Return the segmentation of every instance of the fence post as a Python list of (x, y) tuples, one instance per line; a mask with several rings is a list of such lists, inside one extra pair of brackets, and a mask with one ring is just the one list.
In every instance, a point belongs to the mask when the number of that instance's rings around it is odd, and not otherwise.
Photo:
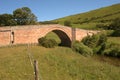
[(34, 60), (34, 68), (35, 76), (35, 80), (39, 80), (39, 77), (38, 70), (39, 72), (38, 67), (38, 61)]

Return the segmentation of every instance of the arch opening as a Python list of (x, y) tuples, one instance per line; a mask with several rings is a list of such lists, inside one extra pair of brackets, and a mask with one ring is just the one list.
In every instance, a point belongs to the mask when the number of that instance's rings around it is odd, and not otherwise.
[[(71, 41), (67, 34), (64, 32), (60, 30), (52, 30), (52, 31), (46, 34), (46, 36), (50, 34), (49, 33), (53, 32), (54, 33), (58, 36), (59, 40), (57, 38), (57, 42), (59, 43), (59, 46), (62, 46), (71, 47)], [(54, 40), (55, 38), (54, 39), (55, 36), (50, 35), (50, 38), (52, 36)]]

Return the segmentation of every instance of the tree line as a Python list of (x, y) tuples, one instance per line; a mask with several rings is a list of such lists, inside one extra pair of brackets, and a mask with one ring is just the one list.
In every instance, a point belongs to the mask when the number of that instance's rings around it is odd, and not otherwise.
[(32, 12), (30, 8), (26, 7), (21, 7), (23, 8), (19, 8), (13, 11), (13, 14), (9, 14), (5, 13), (6, 14), (0, 14), (0, 26), (10, 26), (21, 25), (25, 25), (36, 24), (37, 22), (37, 18)]

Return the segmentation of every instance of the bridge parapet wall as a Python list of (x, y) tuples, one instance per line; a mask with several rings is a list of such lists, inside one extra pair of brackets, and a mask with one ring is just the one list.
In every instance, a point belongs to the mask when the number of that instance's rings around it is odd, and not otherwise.
[(92, 35), (98, 33), (100, 31), (89, 30), (77, 29), (76, 30), (76, 35), (75, 33), (76, 37), (76, 40), (80, 41), (85, 37), (89, 35)]
[[(34, 43), (38, 43), (38, 38), (44, 37), (47, 34), (52, 31), (58, 34), (61, 39), (61, 40), (66, 41), (63, 43), (66, 43), (67, 41), (64, 40), (69, 40), (67, 38), (70, 38), (69, 39), (70, 41), (69, 42), (72, 42), (74, 40), (80, 40), (78, 41), (82, 40), (82, 38), (88, 35), (92, 35), (92, 34), (97, 32), (95, 31), (86, 30), (80, 29), (76, 29), (69, 27), (64, 26), (56, 24), (54, 25), (32, 25), (22, 26), (4, 27), (0, 27), (0, 46), (14, 44), (23, 44)], [(66, 38), (66, 36), (68, 37)]]

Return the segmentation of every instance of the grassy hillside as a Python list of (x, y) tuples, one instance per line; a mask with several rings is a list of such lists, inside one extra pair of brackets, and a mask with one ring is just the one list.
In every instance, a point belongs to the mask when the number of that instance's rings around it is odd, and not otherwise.
[[(85, 57), (79, 54), (74, 52), (69, 48), (62, 47), (50, 48), (52, 49), (36, 46), (31, 46), (30, 49), (30, 51), (33, 56), (33, 58), (38, 60), (39, 64), (39, 74), (42, 78), (42, 80), (120, 80), (120, 75), (119, 77), (120, 71), (120, 64), (119, 60), (115, 59), (104, 58), (97, 57), (99, 56), (89, 57)], [(33, 71), (33, 66), (32, 68), (27, 52), (28, 54), (28, 51), (27, 46), (16, 46), (12, 47), (6, 47), (0, 48), (0, 80), (34, 80)]]
[(120, 38), (120, 37), (108, 37), (108, 42), (118, 44), (120, 44), (120, 40), (119, 42)]
[(62, 18), (54, 20), (52, 21), (54, 22), (58, 22), (59, 24), (63, 24), (64, 20), (65, 22), (66, 20), (71, 22), (72, 23), (72, 27), (75, 27), (87, 29), (95, 29), (96, 24), (110, 24), (114, 19), (119, 18), (120, 18), (120, 3), (118, 4), (116, 4), (111, 6), (105, 7), (98, 9), (87, 12), (74, 15), (69, 16)]

